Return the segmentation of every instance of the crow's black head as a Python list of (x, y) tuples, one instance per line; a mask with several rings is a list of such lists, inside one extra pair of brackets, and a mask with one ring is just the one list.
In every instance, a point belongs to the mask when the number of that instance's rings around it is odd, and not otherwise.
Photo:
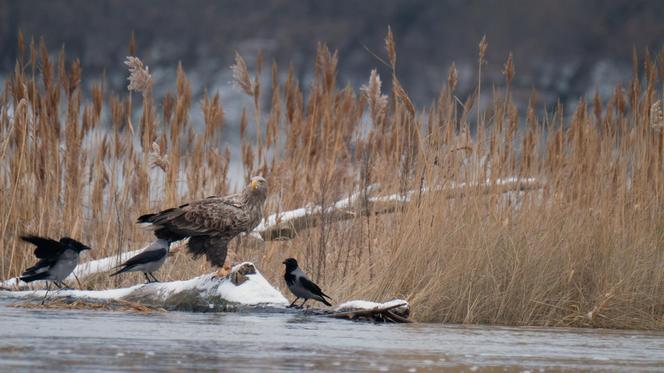
[(289, 258), (282, 262), (286, 267), (286, 271), (289, 272), (298, 268), (298, 263), (296, 259), (292, 258)]
[(82, 251), (86, 250), (90, 250), (90, 247), (87, 246), (81, 243), (80, 242), (68, 237), (63, 237), (60, 239), (60, 243), (66, 248), (74, 250), (80, 253)]

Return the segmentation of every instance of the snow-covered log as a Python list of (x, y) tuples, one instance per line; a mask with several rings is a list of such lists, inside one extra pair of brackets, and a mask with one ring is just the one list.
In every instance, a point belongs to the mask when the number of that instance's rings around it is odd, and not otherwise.
[(52, 290), (47, 294), (45, 289), (16, 291), (0, 290), (0, 297), (13, 298), (22, 302), (13, 304), (20, 307), (52, 307), (106, 309), (161, 310), (199, 312), (222, 312), (246, 309), (269, 308), (276, 312), (305, 312), (306, 314), (354, 320), (381, 322), (410, 322), (408, 301), (398, 299), (383, 303), (377, 303), (359, 300), (345, 302), (331, 309), (311, 308), (303, 310), (288, 308), (289, 301), (262, 276), (252, 263), (246, 262), (234, 266), (228, 275), (222, 278), (212, 274), (203, 275), (189, 280), (158, 283), (141, 284), (126, 288), (99, 290)]
[[(324, 208), (318, 205), (314, 205), (284, 212), (272, 214), (263, 220), (252, 232), (252, 236), (266, 240), (292, 239), (300, 231), (317, 225), (317, 220), (324, 216), (331, 221), (349, 220), (360, 216), (358, 208), (366, 192), (356, 192), (348, 197), (340, 200), (328, 207)], [(374, 192), (379, 189), (379, 185), (374, 184), (367, 187), (366, 194), (370, 195)]]
[(330, 317), (354, 320), (367, 320), (377, 322), (385, 322), (408, 323), (413, 322), (409, 319), (410, 311), (408, 301), (397, 299), (388, 302), (380, 303), (359, 300), (346, 302), (335, 307), (335, 312), (329, 314)]
[(448, 199), (461, 198), (467, 195), (476, 194), (522, 192), (544, 188), (544, 183), (535, 178), (520, 178), (512, 177), (494, 180), (487, 180), (482, 182), (456, 183), (452, 182), (447, 185), (411, 190), (404, 193), (385, 195), (373, 195), (380, 187), (377, 183), (368, 187), (366, 191), (358, 192), (335, 203), (331, 206), (324, 209), (320, 206), (307, 207), (270, 215), (252, 232), (251, 236), (265, 240), (293, 239), (300, 231), (318, 226), (323, 216), (329, 221), (349, 220), (363, 216), (391, 213), (412, 202), (424, 194), (435, 194), (442, 199)]
[[(126, 288), (99, 290), (53, 290), (48, 294), (47, 302), (54, 300), (83, 300), (91, 302), (101, 302), (124, 301), (167, 310), (194, 311), (225, 311), (247, 306), (256, 307), (275, 307), (284, 308), (288, 303), (287, 299), (260, 274), (252, 263), (247, 262), (235, 265), (226, 277), (220, 278), (213, 274), (207, 274), (189, 280), (158, 283), (141, 284)], [(46, 290), (34, 290), (32, 291), (0, 291), (0, 296), (3, 296), (41, 302), (46, 294)]]

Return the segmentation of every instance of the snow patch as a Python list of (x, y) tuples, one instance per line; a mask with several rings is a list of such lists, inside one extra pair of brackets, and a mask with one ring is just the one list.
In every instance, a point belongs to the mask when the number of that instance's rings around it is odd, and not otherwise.
[[(276, 305), (289, 305), (288, 300), (276, 289), (256, 270), (256, 274), (250, 274), (246, 275), (248, 280), (238, 286), (234, 285), (230, 280), (225, 279), (219, 285), (217, 289), (217, 294), (223, 298), (229, 301), (247, 305), (269, 304)], [(232, 273), (245, 264), (253, 264), (248, 262), (244, 262), (233, 267)]]
[[(127, 288), (123, 288), (103, 290), (67, 290), (51, 289), (49, 292), (49, 298), (71, 297), (75, 298), (104, 300), (115, 299), (119, 299), (129, 294), (145, 285), (137, 285)], [(14, 298), (43, 297), (45, 296), (47, 290), (42, 290), (9, 291), (0, 291), (1, 295)]]

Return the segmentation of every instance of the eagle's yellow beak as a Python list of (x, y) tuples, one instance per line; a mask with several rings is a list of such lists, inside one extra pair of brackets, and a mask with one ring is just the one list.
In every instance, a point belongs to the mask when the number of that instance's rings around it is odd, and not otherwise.
[(253, 189), (257, 189), (258, 182), (256, 181), (258, 180), (252, 180), (251, 185), (251, 186)]

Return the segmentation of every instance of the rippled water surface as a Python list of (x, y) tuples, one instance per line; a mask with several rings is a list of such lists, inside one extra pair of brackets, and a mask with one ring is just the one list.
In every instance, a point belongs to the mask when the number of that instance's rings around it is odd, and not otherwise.
[(41, 310), (6, 307), (9, 302), (0, 300), (0, 371), (33, 370), (47, 369), (60, 371), (127, 370), (177, 371), (196, 370), (255, 371), (298, 371), (309, 370), (332, 371), (438, 371), (444, 368), (453, 371), (575, 371), (579, 370), (650, 371), (664, 370), (664, 333), (653, 333), (595, 330), (455, 326), (434, 324), (382, 325), (337, 320), (294, 313), (242, 313), (202, 314), (177, 312), (144, 314), (118, 312), (53, 310)]

